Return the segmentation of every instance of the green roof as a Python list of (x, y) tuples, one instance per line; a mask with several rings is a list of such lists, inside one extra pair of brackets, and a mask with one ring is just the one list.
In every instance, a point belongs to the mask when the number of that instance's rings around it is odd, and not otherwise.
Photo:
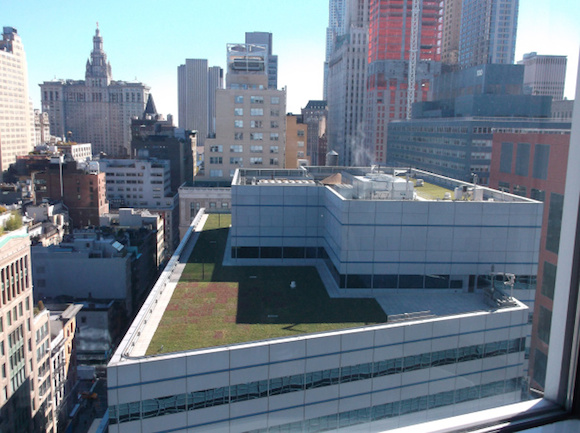
[[(338, 299), (329, 297), (315, 268), (311, 267), (221, 266), (231, 215), (210, 215), (150, 344), (147, 351), (149, 355), (283, 337), (291, 337), (302, 334), (355, 327), (384, 322), (387, 317), (375, 299)], [(296, 282), (296, 288), (291, 288), (291, 281)]]

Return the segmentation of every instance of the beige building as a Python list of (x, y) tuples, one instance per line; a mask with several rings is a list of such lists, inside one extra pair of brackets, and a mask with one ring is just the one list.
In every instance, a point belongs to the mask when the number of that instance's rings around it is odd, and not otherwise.
[(92, 143), (94, 153), (104, 152), (109, 156), (123, 156), (130, 155), (131, 132), (131, 121), (134, 116), (141, 116), (145, 108), (150, 88), (142, 83), (135, 81), (125, 81), (113, 80), (111, 67), (103, 47), (103, 40), (97, 27), (93, 42), (91, 56), (86, 65), (85, 80), (61, 80), (45, 81), (41, 86), (42, 111), (48, 112), (51, 134), (63, 137), (71, 136), (72, 140), (79, 142)]
[(285, 163), (285, 168), (297, 168), (301, 165), (310, 165), (311, 160), (308, 154), (307, 144), (308, 140), (308, 125), (303, 122), (303, 117), (300, 115), (296, 115), (289, 113), (286, 116), (286, 140)]
[(22, 432), (32, 428), (39, 431), (56, 432), (56, 425), (52, 402), (53, 391), (51, 378), (52, 374), (50, 358), (50, 333), (49, 314), (47, 310), (34, 313), (32, 290), (30, 251), (30, 239), (25, 227), (0, 236), (0, 285), (1, 289), (0, 304), (0, 373), (0, 429), (4, 432)]
[(273, 168), (282, 168), (284, 164), (285, 141), (286, 133), (285, 124), (286, 90), (268, 89), (267, 60), (265, 47), (248, 44), (228, 44), (228, 61), (227, 88), (216, 90), (216, 138), (207, 139), (204, 144), (204, 170), (197, 175), (205, 180), (218, 181), (231, 179), (236, 169), (240, 167)]
[(9, 165), (15, 162), (18, 155), (26, 154), (33, 149), (35, 139), (32, 106), (29, 100), (27, 66), (26, 57), (21, 39), (14, 27), (4, 27), (2, 37), (0, 41), (0, 79), (2, 83), (0, 87), (0, 113), (4, 113), (0, 118), (0, 172), (8, 169)]

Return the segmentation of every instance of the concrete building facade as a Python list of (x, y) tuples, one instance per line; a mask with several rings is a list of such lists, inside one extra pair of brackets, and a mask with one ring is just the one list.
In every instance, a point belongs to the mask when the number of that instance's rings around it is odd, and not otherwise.
[(216, 106), (218, 122), (215, 137), (205, 140), (203, 170), (195, 176), (203, 180), (224, 181), (231, 179), (236, 169), (240, 166), (283, 167), (286, 135), (285, 109), (286, 105), (286, 90), (268, 89), (268, 47), (264, 45), (242, 44), (228, 44), (227, 88), (216, 90)]
[(307, 145), (308, 141), (308, 125), (305, 124), (301, 115), (294, 115), (289, 112), (286, 116), (286, 135), (285, 158), (284, 168), (297, 168), (301, 165), (310, 165), (310, 159)]
[(567, 56), (545, 55), (539, 55), (535, 52), (524, 54), (523, 59), (517, 62), (525, 66), (524, 79), (524, 83), (525, 91), (533, 95), (545, 95), (552, 96), (554, 101), (558, 101), (563, 100), (566, 72), (567, 60)]
[(49, 113), (50, 129), (52, 134), (61, 137), (69, 137), (69, 130), (73, 141), (92, 143), (94, 153), (103, 152), (110, 156), (125, 156), (130, 154), (131, 130), (131, 118), (142, 115), (148, 97), (150, 88), (142, 83), (113, 80), (111, 67), (103, 47), (103, 39), (97, 27), (93, 41), (93, 49), (86, 65), (85, 80), (60, 80), (46, 81), (40, 85), (42, 110)]
[(4, 83), (0, 91), (0, 112), (5, 113), (0, 120), (0, 171), (6, 171), (10, 165), (16, 161), (16, 156), (26, 154), (33, 149), (35, 141), (35, 134), (33, 113), (28, 92), (28, 76), (26, 56), (21, 38), (14, 27), (4, 27), (0, 44), (0, 76)]
[(272, 54), (273, 48), (273, 37), (272, 33), (266, 32), (260, 32), (254, 31), (254, 32), (245, 32), (245, 44), (258, 44), (267, 45), (268, 57), (267, 65), (268, 85), (268, 89), (278, 89), (278, 56)]
[(215, 135), (216, 121), (216, 109), (215, 90), (223, 88), (223, 70), (215, 66), (208, 68), (208, 63), (206, 59), (186, 59), (185, 64), (178, 66), (178, 126), (186, 130), (197, 131), (198, 145), (203, 145), (207, 137)]

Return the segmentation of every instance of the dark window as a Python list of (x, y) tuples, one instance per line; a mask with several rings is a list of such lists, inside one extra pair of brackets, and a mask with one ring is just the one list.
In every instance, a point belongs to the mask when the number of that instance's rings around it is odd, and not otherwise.
[(534, 362), (533, 379), (536, 383), (542, 387), (544, 387), (545, 383), (546, 370), (547, 364), (547, 355), (537, 349), (535, 351)]
[(399, 288), (408, 289), (423, 288), (423, 275), (399, 275)]
[(281, 258), (282, 256), (282, 247), (261, 247), (261, 258)]
[(548, 262), (544, 262), (543, 274), (541, 291), (542, 295), (543, 295), (553, 300), (555, 284), (555, 281), (557, 266), (552, 264)]
[(551, 323), (552, 316), (552, 312), (540, 305), (538, 324), (538, 338), (547, 344), (549, 344)]
[(515, 170), (515, 174), (522, 176), (528, 176), (529, 172), (530, 148), (531, 148), (530, 144), (526, 143), (518, 143), (517, 147), (516, 158)]
[(544, 202), (545, 200), (545, 192), (544, 190), (540, 190), (533, 188), (531, 190), (530, 198), (532, 198), (532, 199)]
[(501, 150), (500, 168), (500, 172), (505, 173), (511, 173), (512, 162), (513, 154), (513, 143), (502, 143)]
[(397, 281), (399, 276), (395, 275), (374, 275), (373, 286), (375, 288), (397, 288), (398, 286)]
[(546, 241), (546, 249), (557, 254), (558, 253), (560, 236), (562, 215), (563, 203), (564, 196), (556, 193), (551, 193), (550, 196), (549, 211), (547, 232)]
[(533, 177), (537, 179), (547, 179), (549, 158), (550, 146), (545, 144), (536, 144), (534, 148), (533, 174)]
[(371, 288), (371, 275), (363, 275), (349, 274), (347, 277), (347, 288)]
[(449, 275), (425, 275), (425, 288), (432, 289), (436, 289), (449, 288)]

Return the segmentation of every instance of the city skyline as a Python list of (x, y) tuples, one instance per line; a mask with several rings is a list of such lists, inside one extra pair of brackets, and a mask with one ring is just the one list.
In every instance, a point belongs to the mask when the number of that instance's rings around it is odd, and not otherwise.
[[(91, 39), (98, 21), (104, 41), (104, 48), (111, 62), (114, 79), (130, 81), (135, 79), (149, 85), (160, 113), (177, 115), (177, 78), (176, 67), (186, 58), (207, 58), (208, 63), (224, 67), (226, 62), (226, 44), (230, 42), (244, 42), (245, 32), (258, 31), (272, 32), (274, 37), (274, 51), (279, 57), (279, 87), (287, 86), (288, 102), (287, 111), (298, 113), (310, 99), (320, 99), (322, 95), (323, 71), (326, 31), (328, 23), (328, 0), (309, 2), (300, 0), (290, 3), (278, 3), (274, 10), (266, 0), (247, 1), (241, 9), (238, 2), (228, 1), (216, 12), (212, 4), (196, 4), (192, 20), (179, 24), (189, 3), (176, 1), (158, 8), (158, 2), (150, 1), (136, 3), (132, 1), (114, 4), (106, 0), (95, 5), (66, 1), (54, 5), (40, 14), (36, 14), (36, 5), (29, 0), (10, 4), (5, 10), (3, 26), (12, 26), (17, 29), (27, 54), (30, 96), (35, 108), (40, 108), (40, 82), (56, 78), (83, 79), (85, 61), (90, 57)], [(567, 81), (565, 97), (573, 99), (580, 33), (574, 19), (580, 11), (580, 5), (549, 1), (530, 0), (519, 4), (518, 32), (515, 61), (520, 60), (524, 53), (535, 51), (539, 54), (568, 55)], [(172, 25), (159, 26), (155, 23), (167, 23)], [(63, 17), (72, 18), (63, 22)], [(51, 43), (46, 44), (49, 35)], [(54, 47), (62, 47), (55, 52)]]

